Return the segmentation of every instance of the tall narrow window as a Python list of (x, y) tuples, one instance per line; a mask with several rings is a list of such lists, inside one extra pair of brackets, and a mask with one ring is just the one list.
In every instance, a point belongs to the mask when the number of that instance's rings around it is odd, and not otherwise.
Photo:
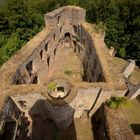
[(48, 49), (48, 41), (45, 45), (45, 50), (47, 53)]
[(76, 41), (73, 41), (74, 47), (74, 52), (76, 52)]
[(50, 55), (47, 59), (47, 62), (49, 68), (50, 60)]
[(74, 46), (76, 47), (76, 41), (73, 41)]
[(60, 16), (58, 16), (57, 21), (58, 26), (60, 23)]
[(54, 57), (56, 54), (56, 47), (54, 50)]
[(55, 33), (54, 35), (54, 42), (55, 40)]
[(38, 82), (38, 76), (35, 76), (33, 80), (32, 84), (37, 84)]
[(41, 50), (40, 55), (41, 61), (43, 58), (43, 50)]
[(62, 27), (60, 27), (60, 35), (62, 31)]
[(64, 37), (65, 35), (65, 40), (64, 38), (65, 42), (69, 42), (70, 44), (70, 33), (66, 32), (68, 33), (65, 33)]

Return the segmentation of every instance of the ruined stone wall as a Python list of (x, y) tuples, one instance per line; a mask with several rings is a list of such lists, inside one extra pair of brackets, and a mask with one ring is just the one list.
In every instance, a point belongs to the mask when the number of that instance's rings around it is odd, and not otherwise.
[(122, 140), (120, 139), (134, 140), (134, 134), (130, 127), (128, 122), (125, 117), (123, 113), (120, 109), (112, 109), (106, 106), (108, 105), (104, 104), (96, 111), (96, 112), (92, 117), (92, 125), (94, 133), (94, 139), (96, 140), (100, 139), (101, 140)]
[(21, 111), (17, 106), (13, 100), (9, 97), (5, 103), (5, 104), (1, 113), (0, 122), (0, 139), (2, 139), (7, 140), (5, 139), (12, 140), (27, 140), (28, 126), (30, 122), (29, 122), (27, 117), (25, 116), (24, 112)]
[(69, 33), (74, 34), (74, 30), (72, 25), (65, 25), (62, 27), (58, 27), (50, 33), (46, 39), (41, 42), (41, 43), (32, 54), (31, 56), (27, 57), (24, 61), (19, 67), (14, 78), (14, 84), (36, 84), (40, 83), (41, 84), (45, 82), (46, 82), (45, 76), (46, 77), (50, 66), (54, 64), (53, 63), (55, 58), (55, 53), (56, 53), (59, 46), (60, 45), (64, 42), (64, 37), (65, 33)]
[[(32, 54), (32, 55), (27, 58), (19, 67), (17, 71), (17, 75), (15, 76), (19, 79), (18, 81), (20, 81), (20, 85), (22, 83), (34, 83), (32, 84), (42, 83), (44, 79), (44, 75), (47, 75), (47, 71), (48, 71), (50, 65), (53, 63), (54, 59), (54, 51), (56, 47), (56, 45), (55, 43), (59, 41), (57, 40), (61, 38), (60, 33), (57, 29), (55, 32), (49, 34), (49, 36), (44, 40), (42, 42), (36, 49)], [(15, 82), (18, 84), (17, 81)]]
[(67, 24), (77, 25), (85, 21), (85, 9), (79, 7), (68, 6), (61, 8), (57, 9), (52, 12), (49, 13), (45, 15), (45, 22), (47, 27), (52, 29), (57, 27), (58, 26), (64, 25)]
[(83, 65), (85, 72), (84, 71), (85, 75), (84, 80), (88, 82), (104, 82), (105, 80), (103, 74), (102, 68), (100, 62), (96, 53), (96, 51), (94, 47), (94, 42), (93, 44), (92, 39), (91, 37), (83, 27), (81, 25), (81, 33), (80, 31), (81, 42), (85, 48), (84, 58), (83, 59)]
[(64, 34), (67, 32), (73, 34), (74, 34), (75, 26), (85, 21), (85, 10), (79, 7), (67, 6), (62, 8), (61, 8), (49, 13), (45, 15), (45, 20), (47, 28), (54, 29), (46, 38), (46, 39), (41, 42), (41, 43), (32, 54), (33, 55), (28, 56), (25, 61), (21, 64), (17, 70), (16, 74), (14, 78), (14, 84), (35, 84), (39, 83), (41, 84), (45, 82), (46, 80), (45, 78), (49, 69), (50, 65), (52, 65), (54, 61), (55, 57), (55, 54), (59, 45), (64, 41)]
[(84, 72), (83, 75), (83, 80), (87, 81), (88, 82), (101, 82), (105, 81), (100, 63), (92, 42), (91, 37), (85, 30), (82, 26), (78, 25), (78, 26), (68, 24), (70, 25), (66, 25), (59, 27), (59, 26), (49, 34), (47, 38), (43, 41), (41, 43), (32, 54), (32, 55), (27, 58), (19, 67), (16, 74), (15, 79), (15, 84), (34, 84), (43, 83), (47, 80), (45, 78), (47, 75), (50, 65), (53, 65), (53, 63), (55, 59), (55, 54), (59, 48), (58, 46), (62, 44), (64, 41), (65, 35), (66, 33), (70, 33), (71, 45), (72, 46), (74, 47), (75, 51), (80, 58), (83, 65)]
[(5, 120), (9, 118), (10, 119), (11, 118), (12, 120), (12, 118), (16, 120), (18, 120), (20, 117), (21, 112), (17, 107), (13, 101), (12, 101), (10, 97), (9, 97), (5, 103), (4, 107), (1, 114), (2, 114), (0, 117), (0, 121), (3, 120)]

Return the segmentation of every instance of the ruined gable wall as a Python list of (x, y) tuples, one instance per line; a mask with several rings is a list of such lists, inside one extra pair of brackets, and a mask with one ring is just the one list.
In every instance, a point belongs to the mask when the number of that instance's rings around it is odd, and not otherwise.
[(79, 7), (71, 6), (66, 6), (55, 10), (54, 11), (49, 13), (45, 15), (45, 22), (47, 27), (51, 29), (55, 28), (60, 25), (70, 24), (77, 25), (85, 21), (85, 9)]

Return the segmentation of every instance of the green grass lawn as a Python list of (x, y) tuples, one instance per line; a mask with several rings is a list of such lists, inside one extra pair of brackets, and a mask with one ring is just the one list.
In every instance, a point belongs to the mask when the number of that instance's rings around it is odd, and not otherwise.
[(125, 115), (127, 120), (128, 120), (129, 123), (133, 131), (136, 135), (140, 135), (140, 100), (136, 99), (132, 99), (134, 100), (130, 100), (128, 104), (124, 105), (121, 106), (121, 108)]

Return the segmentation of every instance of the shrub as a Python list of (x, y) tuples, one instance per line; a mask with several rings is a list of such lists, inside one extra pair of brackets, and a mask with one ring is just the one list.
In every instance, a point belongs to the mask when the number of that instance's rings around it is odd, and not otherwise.
[(107, 102), (107, 104), (110, 108), (115, 109), (116, 109), (122, 104), (126, 103), (126, 98), (124, 97), (111, 97)]
[(48, 85), (48, 90), (52, 92), (52, 91), (56, 91), (55, 90), (57, 83), (53, 82), (50, 82)]
[(65, 74), (69, 76), (72, 74), (72, 70), (65, 70), (64, 73)]

